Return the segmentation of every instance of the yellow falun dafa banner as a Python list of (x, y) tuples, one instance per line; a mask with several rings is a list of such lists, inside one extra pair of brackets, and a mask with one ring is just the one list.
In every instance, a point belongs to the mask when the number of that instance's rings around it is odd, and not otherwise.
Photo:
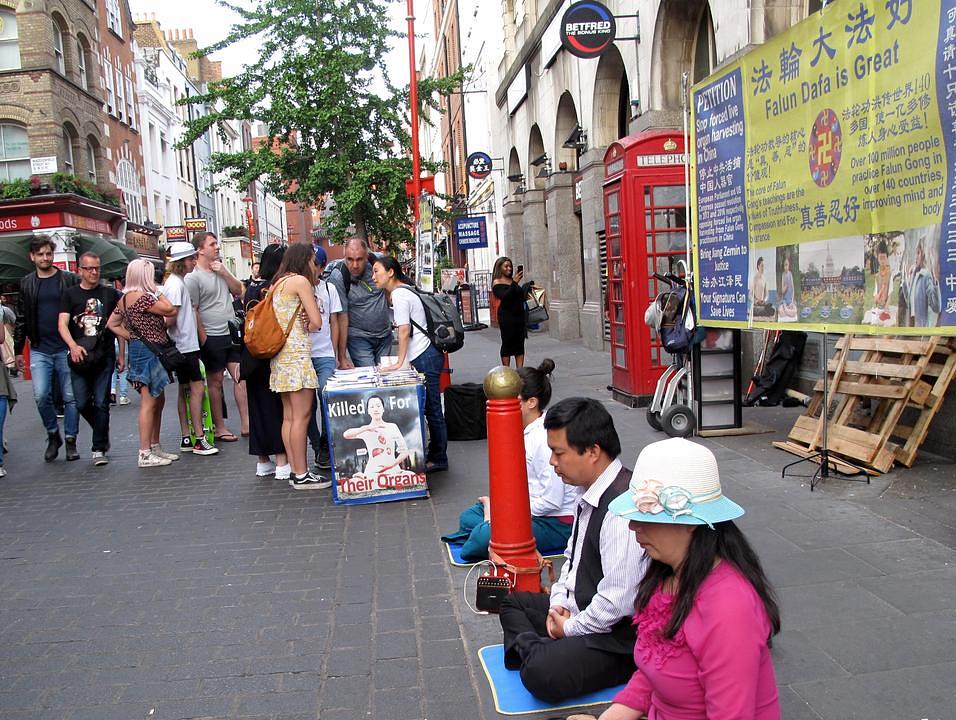
[(778, 37), (752, 51), (691, 89), (691, 172), (694, 251), (698, 309), (703, 325), (920, 335), (956, 335), (956, 0), (837, 0)]

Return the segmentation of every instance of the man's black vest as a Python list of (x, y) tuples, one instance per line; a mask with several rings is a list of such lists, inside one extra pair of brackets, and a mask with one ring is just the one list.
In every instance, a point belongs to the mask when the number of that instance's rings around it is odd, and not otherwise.
[[(628, 490), (631, 474), (630, 470), (623, 468), (602, 495), (596, 508), (592, 508), (582, 544), (580, 557), (575, 557), (575, 599), (579, 612), (584, 610), (589, 606), (598, 587), (605, 574), (601, 556), (600, 540), (601, 530), (610, 502), (619, 495)], [(627, 616), (616, 623), (608, 634), (586, 635), (587, 646), (628, 655), (632, 654), (635, 642), (635, 633), (631, 616)]]

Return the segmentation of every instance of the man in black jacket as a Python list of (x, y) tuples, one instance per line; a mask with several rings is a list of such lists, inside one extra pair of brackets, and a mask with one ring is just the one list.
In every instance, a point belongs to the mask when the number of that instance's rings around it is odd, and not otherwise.
[(41, 419), (48, 433), (48, 444), (44, 458), (48, 462), (55, 460), (62, 442), (52, 395), (54, 381), (58, 384), (64, 405), (64, 431), (66, 438), (66, 460), (75, 460), (79, 458), (76, 446), (79, 417), (74, 397), (70, 367), (68, 363), (69, 351), (58, 331), (58, 321), (62, 294), (65, 289), (78, 284), (78, 276), (53, 266), (55, 245), (52, 239), (45, 237), (35, 237), (30, 244), (30, 257), (37, 270), (21, 279), (17, 305), (17, 318), (15, 328), (15, 350), (18, 372), (24, 369), (23, 348), (28, 338), (30, 342), (30, 364), (34, 396)]
[(635, 543), (626, 519), (607, 512), (609, 502), (627, 490), (631, 473), (619, 460), (620, 442), (610, 415), (597, 399), (568, 398), (549, 407), (545, 420), (553, 467), (564, 483), (583, 488), (560, 577), (548, 593), (513, 592), (501, 603), (500, 614), (507, 668), (520, 670), (522, 682), (532, 694), (551, 704), (628, 681), (635, 669), (632, 656), (635, 636), (631, 622), (639, 582), (644, 573), (643, 550)]

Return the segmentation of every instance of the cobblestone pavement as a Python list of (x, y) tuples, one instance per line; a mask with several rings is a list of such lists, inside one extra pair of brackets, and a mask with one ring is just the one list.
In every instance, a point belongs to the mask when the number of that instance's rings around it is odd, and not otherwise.
[[(136, 405), (114, 408), (112, 464), (102, 469), (89, 465), (88, 427), (81, 425), (81, 461), (42, 463), (43, 434), (27, 385), (20, 383), (21, 402), (6, 423), (8, 477), (0, 481), (0, 718), (122, 719), (233, 718), (428, 720), (492, 720), (496, 713), (476, 657), (478, 647), (500, 641), (495, 618), (472, 615), (461, 600), (465, 570), (449, 566), (437, 536), (455, 525), (458, 512), (487, 489), (485, 442), (451, 443), (451, 471), (434, 479), (430, 499), (366, 506), (335, 506), (325, 491), (295, 492), (279, 481), (257, 479), (242, 442), (224, 446), (217, 458), (187, 457), (165, 469), (136, 469)], [(794, 411), (754, 410), (747, 418), (776, 428), (778, 433), (704, 441), (719, 457), (726, 491), (748, 510), (742, 525), (755, 543), (781, 596), (784, 630), (773, 646), (785, 717), (789, 720), (935, 719), (954, 718), (956, 663), (956, 482), (951, 461), (924, 457), (912, 471), (898, 469), (868, 485), (832, 479), (812, 493), (800, 478), (780, 478), (780, 467), (791, 458), (768, 444), (790, 426)], [(529, 360), (556, 359), (555, 397), (583, 394), (607, 399), (607, 356), (535, 336), (529, 342)], [(468, 335), (468, 350), (453, 356), (455, 382), (478, 381), (495, 361), (498, 334), (490, 330)], [(660, 438), (644, 422), (644, 412), (608, 402), (623, 441), (627, 465), (645, 443)], [(167, 446), (179, 444), (171, 406), (163, 429)]]

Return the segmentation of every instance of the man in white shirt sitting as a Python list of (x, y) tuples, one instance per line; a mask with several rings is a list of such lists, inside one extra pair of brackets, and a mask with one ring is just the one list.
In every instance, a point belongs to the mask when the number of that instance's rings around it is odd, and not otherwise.
[(610, 501), (627, 490), (631, 473), (619, 461), (620, 442), (611, 417), (599, 401), (586, 398), (567, 398), (550, 407), (545, 419), (553, 467), (564, 483), (584, 489), (575, 511), (575, 520), (560, 577), (548, 594), (521, 592), (509, 594), (500, 607), (500, 620), (503, 630), (506, 667), (519, 670), (525, 687), (538, 698), (553, 703), (628, 681), (635, 668), (632, 657), (635, 635), (631, 622), (638, 585), (644, 571), (643, 552), (629, 531), (627, 519), (606, 512)]

